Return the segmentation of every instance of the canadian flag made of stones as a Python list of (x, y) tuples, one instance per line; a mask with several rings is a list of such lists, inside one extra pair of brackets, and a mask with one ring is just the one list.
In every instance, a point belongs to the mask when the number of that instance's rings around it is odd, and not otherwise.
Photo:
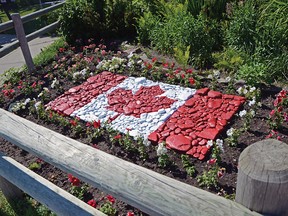
[(158, 143), (165, 141), (168, 148), (177, 150), (193, 156), (202, 160), (210, 149), (206, 142), (209, 140), (214, 140), (222, 131), (232, 117), (238, 110), (241, 105), (245, 102), (245, 98), (238, 96), (221, 94), (220, 92), (213, 91), (206, 88), (197, 90), (158, 82), (154, 82), (143, 77), (135, 78), (118, 75), (105, 71), (97, 75), (89, 78), (81, 85), (72, 88), (45, 106), (59, 113), (74, 117), (78, 117), (84, 121), (91, 122), (100, 120), (101, 123), (109, 121), (112, 128), (123, 133), (129, 131), (129, 135), (136, 137), (140, 136), (147, 137), (151, 142)]

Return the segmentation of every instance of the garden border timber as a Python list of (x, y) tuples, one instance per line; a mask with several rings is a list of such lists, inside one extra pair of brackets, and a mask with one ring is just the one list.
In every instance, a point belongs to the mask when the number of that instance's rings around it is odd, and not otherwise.
[(58, 187), (49, 181), (45, 179), (9, 157), (6, 156), (0, 153), (0, 188), (6, 198), (7, 198), (8, 202), (15, 201), (20, 198), (19, 188), (23, 189), (24, 192), (28, 194), (47, 207), (51, 210), (58, 215), (67, 216), (71, 215), (92, 216), (102, 216), (106, 215), (94, 208), (85, 203), (77, 198), (66, 191)]
[(0, 109), (0, 136), (21, 148), (31, 153), (66, 172), (70, 173), (91, 185), (104, 191), (151, 215), (179, 215), (183, 216), (200, 215), (234, 215), (261, 215), (256, 212), (251, 211), (240, 204), (165, 176), (145, 168), (123, 160), (72, 139), (29, 121), (7, 111)]

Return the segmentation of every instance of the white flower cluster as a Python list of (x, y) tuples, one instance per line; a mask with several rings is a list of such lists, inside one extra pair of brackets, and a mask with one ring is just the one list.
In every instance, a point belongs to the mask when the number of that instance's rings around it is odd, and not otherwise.
[(29, 98), (28, 98), (23, 102), (17, 102), (13, 103), (10, 105), (8, 110), (11, 112), (17, 112), (22, 109), (25, 109), (27, 104), (32, 100)]
[(159, 156), (163, 155), (167, 153), (167, 150), (164, 143), (163, 142), (158, 144), (157, 152), (157, 156)]
[(51, 87), (53, 90), (57, 84), (58, 86), (59, 84), (59, 82), (56, 77), (55, 77), (52, 82)]
[(149, 147), (151, 145), (151, 141), (148, 140), (148, 135), (144, 135), (143, 144), (144, 146)]
[(45, 93), (49, 92), (49, 89), (46, 87), (44, 87), (42, 91), (38, 94), (38, 98), (43, 96), (44, 94), (45, 96)]
[(244, 85), (243, 87), (240, 87), (236, 90), (238, 94), (242, 95), (246, 95), (248, 92), (253, 93), (255, 90), (256, 92), (256, 87), (253, 87)]
[(87, 68), (85, 68), (80, 71), (76, 71), (78, 72), (73, 73), (73, 79), (77, 79), (77, 78), (82, 76), (82, 77), (86, 75), (87, 73)]
[(139, 61), (139, 56), (131, 52), (128, 56), (127, 55), (128, 61), (127, 66), (130, 68), (136, 66), (134, 65), (139, 65), (141, 66), (143, 62), (141, 59)]
[(229, 137), (233, 136), (235, 129), (233, 128), (229, 128), (231, 129), (228, 129), (226, 133), (228, 137)]
[(222, 139), (217, 139), (216, 142), (216, 144), (222, 152), (224, 152), (223, 141)]
[(117, 72), (115, 71), (121, 67), (126, 67), (126, 64), (124, 64), (128, 61), (127, 60), (122, 58), (117, 57), (114, 57), (110, 60), (102, 60), (101, 63), (100, 61), (96, 67), (99, 70), (107, 70), (111, 72)]
[(241, 118), (247, 114), (247, 111), (245, 110), (243, 110), (239, 112), (239, 115)]

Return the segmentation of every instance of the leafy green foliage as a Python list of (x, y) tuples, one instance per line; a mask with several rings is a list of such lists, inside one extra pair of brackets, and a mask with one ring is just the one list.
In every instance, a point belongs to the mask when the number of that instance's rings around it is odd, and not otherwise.
[(192, 177), (195, 175), (196, 171), (195, 166), (193, 166), (193, 165), (189, 160), (189, 156), (187, 155), (182, 154), (181, 157), (181, 161), (182, 159), (183, 166), (185, 169), (188, 175)]
[(92, 37), (94, 38), (128, 36), (126, 35), (132, 36), (136, 34), (135, 26), (137, 17), (141, 17), (140, 16), (147, 6), (144, 1), (138, 0), (129, 1), (129, 0), (67, 0), (62, 10), (60, 19), (61, 23), (61, 29), (68, 42), (75, 42), (76, 39), (87, 39)]

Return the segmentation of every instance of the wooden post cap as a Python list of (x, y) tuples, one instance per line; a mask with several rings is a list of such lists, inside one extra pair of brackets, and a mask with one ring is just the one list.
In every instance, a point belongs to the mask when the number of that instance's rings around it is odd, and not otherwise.
[(268, 139), (254, 143), (246, 148), (241, 154), (239, 159), (238, 170), (236, 194), (236, 201), (250, 209), (264, 214), (273, 215), (288, 215), (288, 146), (286, 143), (273, 139)]

